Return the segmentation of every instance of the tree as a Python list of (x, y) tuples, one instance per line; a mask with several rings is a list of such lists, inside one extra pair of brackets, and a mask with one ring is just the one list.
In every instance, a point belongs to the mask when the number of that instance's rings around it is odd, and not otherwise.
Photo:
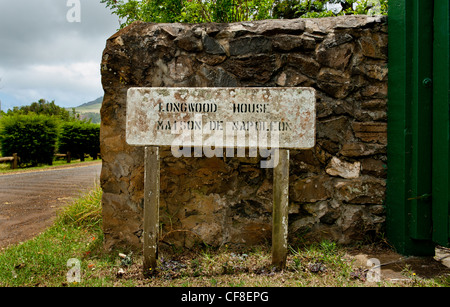
[(64, 108), (57, 106), (54, 101), (49, 102), (44, 99), (41, 99), (36, 102), (32, 102), (30, 106), (15, 107), (7, 112), (6, 115), (12, 115), (17, 114), (26, 115), (31, 113), (52, 116), (54, 116), (64, 121), (70, 121), (75, 120), (75, 116), (68, 111)]
[(281, 19), (288, 19), (304, 17), (310, 17), (309, 15), (313, 13), (319, 13), (326, 14), (327, 12), (325, 8), (326, 1), (304, 0), (275, 0), (273, 12), (274, 18)]
[(113, 14), (116, 14), (119, 18), (120, 27), (122, 28), (137, 20), (148, 22), (163, 22), (167, 23), (176, 22), (196, 23), (205, 22), (231, 22), (247, 20), (258, 20), (271, 18), (271, 12), (273, 5), (273, 0), (144, 0), (140, 1), (134, 0), (101, 0), (101, 3), (105, 3), (107, 7), (111, 9)]

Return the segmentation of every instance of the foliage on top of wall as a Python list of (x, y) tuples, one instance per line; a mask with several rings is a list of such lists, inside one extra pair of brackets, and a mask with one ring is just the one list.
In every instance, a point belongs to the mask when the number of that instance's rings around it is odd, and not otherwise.
[[(273, 19), (287, 19), (303, 17), (311, 18), (324, 17), (341, 15), (366, 14), (386, 15), (388, 8), (388, 0), (138, 0), (101, 0), (119, 19), (119, 23), (122, 28), (138, 20), (146, 22), (169, 23), (177, 22), (190, 23), (219, 22), (231, 22)], [(330, 8), (338, 6), (338, 10)]]

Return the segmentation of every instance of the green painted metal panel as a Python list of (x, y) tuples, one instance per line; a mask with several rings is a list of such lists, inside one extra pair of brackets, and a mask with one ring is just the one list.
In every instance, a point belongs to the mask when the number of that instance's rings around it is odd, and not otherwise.
[(450, 158), (449, 141), (450, 130), (449, 105), (450, 77), (449, 79), (450, 67), (449, 60), (450, 48), (449, 35), (450, 31), (449, 22), (449, 13), (450, 9), (448, 0), (434, 0), (434, 63), (433, 68), (434, 72), (433, 79), (433, 189), (432, 193), (433, 205), (432, 211), (433, 221), (433, 232), (432, 237), (434, 242), (443, 246), (448, 246), (450, 234), (449, 223), (449, 211), (450, 171), (449, 162)]
[(410, 74), (406, 72), (408, 70), (407, 59), (410, 55), (410, 51), (406, 37), (407, 22), (406, 18), (407, 4), (403, 1), (397, 1), (390, 4), (388, 17), (389, 33), (389, 72), (388, 111), (388, 145), (387, 149), (388, 159), (388, 169), (386, 199), (386, 212), (387, 216), (386, 225), (386, 233), (389, 240), (396, 248), (400, 253), (404, 253), (407, 249), (408, 236), (405, 230), (407, 217), (406, 203), (407, 187), (409, 184), (409, 177), (407, 173), (410, 162), (410, 156), (406, 150), (408, 141), (407, 134), (408, 125), (407, 123), (408, 115), (406, 101), (410, 99), (410, 95), (407, 91), (408, 77)]
[(431, 213), (431, 199), (432, 183), (431, 179), (432, 171), (432, 91), (433, 61), (433, 1), (413, 1), (410, 13), (411, 17), (411, 25), (409, 37), (411, 41), (412, 54), (411, 71), (412, 78), (408, 90), (412, 90), (411, 105), (411, 135), (412, 139), (411, 146), (412, 157), (411, 166), (411, 178), (410, 197), (406, 200), (410, 202), (409, 231), (411, 237), (415, 239), (426, 240), (431, 239), (432, 228)]

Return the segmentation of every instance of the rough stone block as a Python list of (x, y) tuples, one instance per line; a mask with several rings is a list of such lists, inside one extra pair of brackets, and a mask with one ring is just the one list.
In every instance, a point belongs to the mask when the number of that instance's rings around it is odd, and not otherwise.
[(382, 144), (387, 144), (387, 123), (381, 122), (363, 122), (365, 123), (357, 122), (353, 122), (352, 126), (355, 136), (364, 142), (370, 142)]
[(384, 203), (386, 182), (383, 180), (370, 177), (359, 177), (361, 178), (350, 180), (346, 180), (342, 179), (336, 180), (334, 186), (334, 190), (336, 198), (343, 201), (347, 203), (360, 204), (375, 204), (379, 205)]
[(340, 177), (349, 179), (354, 178), (358, 178), (360, 175), (361, 163), (357, 161), (358, 162), (351, 163), (344, 161), (341, 160), (336, 157), (333, 157), (330, 162), (326, 169), (326, 171), (329, 175), (334, 176), (338, 176)]
[(298, 180), (291, 185), (290, 198), (292, 201), (303, 202), (308, 202), (310, 203), (325, 200), (331, 197), (332, 194), (329, 188), (330, 179), (326, 176), (315, 176), (304, 179)]

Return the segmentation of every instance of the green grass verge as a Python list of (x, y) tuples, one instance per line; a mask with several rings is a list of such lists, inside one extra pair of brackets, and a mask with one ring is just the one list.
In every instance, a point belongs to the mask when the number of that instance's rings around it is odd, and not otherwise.
[[(97, 252), (101, 250), (103, 235), (101, 228), (101, 210), (100, 205), (101, 189), (97, 188), (76, 201), (59, 215), (53, 226), (33, 239), (18, 245), (12, 246), (0, 252), (0, 286), (67, 286), (67, 273), (70, 269), (67, 265), (68, 259), (75, 258), (80, 260), (82, 272), (88, 272), (91, 260), (96, 262), (96, 266), (109, 265), (108, 258), (102, 255), (102, 259), (97, 258)], [(86, 286), (94, 286), (102, 282), (94, 279)]]
[[(357, 268), (345, 248), (328, 241), (290, 249), (285, 270), (281, 272), (275, 271), (271, 265), (270, 246), (253, 247), (243, 252), (230, 251), (226, 245), (218, 249), (205, 246), (190, 249), (162, 248), (158, 264), (158, 272), (153, 278), (145, 279), (142, 273), (142, 256), (130, 254), (119, 257), (119, 250), (105, 253), (103, 249), (103, 240), (101, 206), (101, 189), (98, 187), (66, 207), (59, 215), (53, 226), (33, 239), (0, 251), (0, 287), (35, 286), (57, 287), (76, 286), (87, 287), (140, 286), (163, 287), (184, 287), (188, 286), (211, 287), (217, 286), (276, 287), (324, 286), (343, 287), (390, 286), (450, 286), (449, 275), (432, 279), (419, 278), (412, 271), (405, 268), (405, 282), (392, 284), (388, 282), (368, 283), (361, 268)], [(71, 258), (79, 262), (79, 282), (73, 282), (67, 278), (67, 274), (77, 268), (67, 264)]]
[(33, 167), (25, 167), (27, 166), (16, 168), (18, 169), (11, 169), (10, 163), (0, 163), (0, 174), (5, 173), (11, 173), (27, 171), (36, 170), (40, 170), (54, 167), (63, 166), (68, 166), (81, 163), (97, 161), (101, 161), (100, 159), (94, 160), (93, 158), (89, 157), (84, 159), (86, 160), (85, 161), (81, 161), (80, 159), (71, 160), (71, 162), (67, 164), (67, 161), (63, 159), (54, 160), (52, 165), (43, 164)]

